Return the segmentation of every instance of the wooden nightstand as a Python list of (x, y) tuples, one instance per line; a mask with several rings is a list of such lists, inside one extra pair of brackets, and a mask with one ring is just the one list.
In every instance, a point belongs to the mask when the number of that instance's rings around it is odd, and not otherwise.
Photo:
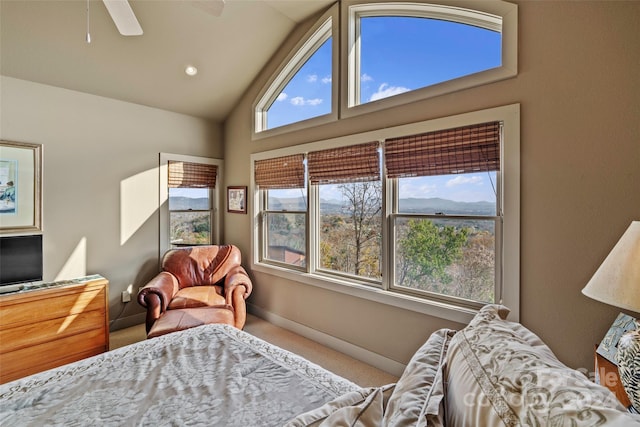
[(596, 352), (594, 352), (595, 356), (594, 364), (595, 370), (595, 382), (604, 386), (613, 392), (621, 403), (628, 409), (632, 406), (628, 396), (621, 383), (617, 366)]

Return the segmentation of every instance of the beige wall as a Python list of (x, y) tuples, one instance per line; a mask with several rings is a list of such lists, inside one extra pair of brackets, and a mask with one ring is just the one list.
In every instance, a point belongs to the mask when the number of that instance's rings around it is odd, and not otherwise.
[(157, 272), (159, 217), (158, 172), (159, 152), (222, 158), (221, 127), (204, 120), (147, 107), (6, 77), (0, 79), (0, 139), (43, 144), (43, 196), (44, 280), (50, 280), (76, 277), (86, 274), (100, 274), (110, 280), (110, 320), (121, 319), (114, 328), (144, 321), (142, 310), (134, 299), (124, 307), (119, 295), (132, 283), (134, 292)]
[[(521, 103), (521, 321), (544, 339), (564, 362), (575, 368), (592, 368), (594, 344), (601, 340), (619, 310), (585, 298), (580, 291), (632, 220), (640, 218), (640, 75), (638, 24), (640, 20), (640, 2), (543, 2), (519, 1), (519, 75), (515, 78), (388, 110), (259, 141), (251, 141), (251, 105), (261, 87), (304, 30), (299, 28), (249, 89), (224, 126), (226, 181), (233, 185), (249, 185), (249, 154), (359, 132), (514, 103)], [(433, 330), (444, 326), (461, 327), (443, 320), (351, 297), (253, 271), (255, 290), (250, 301), (259, 311), (272, 314), (403, 363)], [(246, 254), (250, 249), (250, 215), (226, 214), (226, 241), (238, 245)]]

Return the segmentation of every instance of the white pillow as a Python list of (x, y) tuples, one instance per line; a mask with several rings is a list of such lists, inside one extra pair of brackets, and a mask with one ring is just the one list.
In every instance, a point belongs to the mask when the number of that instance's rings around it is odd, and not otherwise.
[(448, 345), (456, 331), (446, 329), (442, 329), (433, 333), (423, 345), (414, 354), (397, 383), (394, 391), (389, 400), (384, 417), (384, 426), (411, 426), (420, 427), (425, 426), (442, 427), (444, 419), (443, 406), (444, 386), (442, 365), (445, 361)]
[(626, 411), (609, 390), (590, 381), (581, 373), (562, 364), (545, 344), (534, 334), (518, 323), (505, 320), (508, 310), (505, 306), (489, 305), (482, 308), (469, 325), (454, 336), (450, 343), (445, 367), (446, 393), (446, 417), (448, 426), (483, 426), (550, 425), (559, 426), (636, 425), (637, 421)]

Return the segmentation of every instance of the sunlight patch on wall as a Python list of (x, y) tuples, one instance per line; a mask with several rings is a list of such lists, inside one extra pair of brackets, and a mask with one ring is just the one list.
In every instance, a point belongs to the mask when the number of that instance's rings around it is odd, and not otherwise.
[(75, 248), (68, 258), (64, 265), (55, 277), (55, 281), (56, 281), (86, 276), (87, 244), (86, 237), (82, 237)]
[(135, 233), (157, 210), (159, 205), (158, 202), (158, 168), (154, 168), (140, 173), (121, 181), (120, 196), (120, 244), (124, 245)]

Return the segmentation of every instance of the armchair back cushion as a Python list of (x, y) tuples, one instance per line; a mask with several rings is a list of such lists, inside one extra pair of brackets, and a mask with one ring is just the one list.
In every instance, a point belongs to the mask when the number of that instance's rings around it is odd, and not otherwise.
[(241, 264), (241, 254), (238, 248), (232, 245), (218, 246), (213, 245), (209, 246), (201, 246), (186, 248), (173, 249), (166, 252), (162, 261), (162, 270), (170, 273), (174, 275), (178, 281), (178, 285), (180, 289), (191, 286), (208, 285), (214, 285), (219, 283), (233, 269)]

